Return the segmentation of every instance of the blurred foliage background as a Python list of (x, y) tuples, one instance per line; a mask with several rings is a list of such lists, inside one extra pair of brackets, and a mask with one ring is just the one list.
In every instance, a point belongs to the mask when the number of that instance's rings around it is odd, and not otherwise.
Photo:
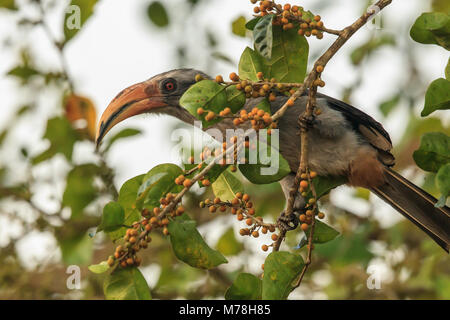
[[(66, 1), (0, 0), (1, 26), (13, 25), (13, 33), (0, 32), (2, 50), (16, 57), (5, 64), (1, 62), (2, 81), (7, 81), (15, 90), (2, 86), (1, 97), (6, 101), (0, 126), (0, 277), (0, 299), (103, 299), (102, 277), (88, 272), (87, 265), (104, 260), (113, 250), (113, 245), (101, 234), (92, 237), (99, 222), (104, 204), (116, 197), (118, 188), (128, 177), (109, 155), (143, 134), (142, 128), (122, 128), (109, 136), (102, 153), (96, 153), (93, 141), (98, 115), (105, 106), (84, 95), (82, 80), (71, 76), (71, 62), (65, 54), (68, 43), (76, 47), (77, 32), (64, 27), (65, 5), (74, 4), (81, 6), (81, 33), (91, 33), (90, 25), (112, 1), (80, 0)], [(450, 299), (450, 267), (448, 255), (414, 226), (380, 203), (364, 189), (353, 190), (344, 187), (332, 192), (322, 204), (327, 215), (327, 222), (341, 232), (340, 236), (329, 243), (317, 246), (313, 254), (313, 262), (302, 285), (291, 294), (290, 299)], [(438, 197), (433, 175), (425, 173), (414, 165), (412, 154), (418, 147), (420, 137), (424, 132), (439, 131), (450, 135), (449, 118), (442, 110), (424, 119), (419, 116), (427, 86), (445, 67), (430, 72), (428, 59), (438, 56), (448, 60), (446, 51), (414, 43), (408, 35), (412, 22), (424, 11), (439, 11), (449, 13), (450, 6), (447, 0), (414, 1), (413, 20), (403, 19), (395, 0), (391, 9), (398, 14), (383, 14), (381, 30), (367, 30), (335, 58), (337, 67), (330, 66), (329, 93), (351, 103), (359, 102), (362, 95), (377, 96), (376, 109), (366, 110), (395, 131), (393, 135), (398, 170), (433, 194)], [(159, 48), (152, 37), (170, 38), (164, 45), (164, 55), (169, 60), (160, 63), (172, 67), (197, 67), (212, 75), (235, 70), (238, 56), (251, 41), (242, 24), (250, 18), (251, 7), (249, 1), (172, 0), (163, 2), (142, 0), (133, 6), (146, 21), (141, 30), (126, 30), (147, 33), (149, 42)], [(242, 239), (238, 235), (238, 226), (231, 216), (221, 213), (212, 214), (198, 208), (198, 201), (212, 195), (195, 189), (183, 201), (190, 216), (198, 221), (199, 229), (209, 244), (226, 255), (229, 263), (211, 271), (197, 270), (177, 261), (167, 240), (157, 235), (143, 256), (141, 270), (152, 290), (153, 298), (221, 298), (238, 273), (244, 271), (259, 275), (266, 255), (260, 248), (265, 239)], [(246, 192), (253, 196), (257, 214), (274, 221), (285, 204), (279, 184), (258, 186), (247, 183)], [(353, 8), (348, 17), (338, 15), (328, 20), (341, 1), (322, 0), (297, 3), (322, 15), (327, 25), (336, 29), (352, 22), (370, 3), (363, 1), (344, 1)], [(33, 41), (42, 41), (26, 35), (36, 29), (45, 33), (51, 63), (42, 64), (33, 49)], [(69, 290), (66, 285), (68, 265), (81, 266), (82, 286), (80, 290)], [(381, 271), (381, 289), (370, 290), (365, 283), (373, 270)], [(302, 235), (296, 231), (290, 233), (284, 246), (294, 248)], [(311, 57), (316, 58), (333, 38), (329, 37), (328, 42), (311, 45)], [(176, 121), (168, 121), (164, 133), (183, 125)], [(120, 78), (112, 65), (109, 70), (111, 78)], [(347, 71), (351, 80), (341, 81), (341, 74)], [(120, 47), (122, 38), (108, 35)], [(395, 76), (379, 64), (388, 63)], [(128, 56), (116, 56), (118, 66)], [(132, 166), (135, 159), (130, 155), (126, 165)], [(149, 59), (148, 65), (159, 65), (158, 61)], [(385, 61), (394, 52), (398, 58)], [(88, 71), (82, 78), (95, 77)], [(233, 38), (232, 53), (227, 45)], [(367, 83), (372, 87), (368, 94)]]

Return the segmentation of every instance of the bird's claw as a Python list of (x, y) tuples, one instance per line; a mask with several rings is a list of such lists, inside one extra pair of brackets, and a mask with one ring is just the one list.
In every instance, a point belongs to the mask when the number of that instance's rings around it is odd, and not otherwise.
[(299, 119), (299, 125), (303, 128), (309, 129), (310, 128), (318, 124), (318, 120), (317, 120), (315, 115), (310, 115), (308, 116), (301, 116)]
[(286, 215), (285, 211), (282, 211), (282, 212), (278, 218), (277, 223), (281, 228), (287, 231), (290, 231), (296, 229), (299, 223), (299, 221), (298, 216), (294, 213), (289, 214), (291, 215)]

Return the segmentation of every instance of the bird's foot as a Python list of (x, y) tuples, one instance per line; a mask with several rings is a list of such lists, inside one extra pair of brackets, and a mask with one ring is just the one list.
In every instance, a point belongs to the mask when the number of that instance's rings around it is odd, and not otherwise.
[(283, 210), (277, 220), (277, 224), (283, 229), (287, 231), (290, 231), (296, 229), (299, 223), (299, 219), (297, 214), (295, 213), (297, 212), (293, 212), (289, 215), (286, 215), (286, 212)]
[(318, 124), (319, 122), (316, 118), (315, 114), (307, 116), (303, 115), (299, 118), (298, 122), (301, 128), (308, 129), (309, 129)]

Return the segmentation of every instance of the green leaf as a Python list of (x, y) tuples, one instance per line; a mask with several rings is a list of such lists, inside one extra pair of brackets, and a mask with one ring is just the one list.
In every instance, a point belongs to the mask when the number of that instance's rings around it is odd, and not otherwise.
[(438, 12), (443, 12), (447, 14), (450, 14), (450, 2), (447, 0), (432, 0), (432, 7), (433, 11)]
[(93, 14), (94, 8), (98, 0), (72, 0), (69, 6), (67, 7), (64, 20), (64, 35), (65, 37), (64, 44), (73, 38), (81, 29), (86, 22), (91, 16)]
[(217, 114), (227, 106), (228, 98), (226, 91), (226, 87), (222, 86), (215, 82), (210, 80), (202, 80), (189, 88), (183, 95), (180, 100), (180, 105), (189, 111), (192, 115), (201, 120), (204, 128), (206, 128), (216, 123), (221, 121), (221, 119), (214, 119), (210, 121), (205, 121), (206, 111), (201, 117), (197, 113), (197, 109), (201, 107), (207, 111), (212, 111)]
[(226, 258), (218, 251), (211, 249), (206, 243), (196, 228), (196, 223), (192, 219), (187, 220), (185, 215), (181, 217), (178, 217), (169, 223), (168, 228), (170, 235), (170, 239), (175, 256), (180, 260), (195, 268), (210, 269), (227, 262)]
[(445, 206), (447, 198), (450, 194), (450, 163), (447, 163), (447, 164), (441, 167), (437, 173), (435, 178), (436, 184), (439, 189), (440, 193), (441, 191), (441, 196), (438, 203), (437, 202), (436, 207), (441, 207)]
[(138, 191), (138, 197), (136, 206), (139, 210), (144, 207), (152, 209), (155, 207), (160, 205), (160, 198), (164, 196), (169, 192), (178, 192), (182, 190), (183, 186), (176, 185), (174, 181), (178, 176), (183, 175), (183, 171), (178, 165), (168, 163), (158, 165), (153, 168), (144, 176), (143, 181)]
[(256, 25), (262, 18), (263, 17), (257, 16), (259, 17), (256, 17), (252, 19), (245, 24), (246, 29), (253, 31)]
[(239, 63), (239, 76), (243, 79), (254, 81), (258, 81), (257, 73), (264, 71), (263, 67), (262, 58), (257, 52), (248, 47), (247, 46), (242, 54)]
[(400, 101), (400, 94), (397, 94), (395, 95), (389, 99), (383, 102), (379, 105), (379, 108), (382, 113), (384, 117), (386, 117), (393, 111)]
[(46, 130), (43, 139), (46, 139), (50, 141), (50, 146), (47, 150), (40, 154), (36, 156), (32, 159), (32, 163), (35, 165), (51, 158), (55, 155), (59, 153), (64, 155), (68, 161), (71, 161), (74, 144), (78, 140), (78, 136), (76, 132), (72, 127), (69, 121), (64, 117), (56, 117), (48, 120)]
[(246, 33), (246, 29), (245, 24), (246, 24), (246, 20), (244, 16), (239, 16), (239, 17), (235, 19), (232, 23), (232, 33), (240, 37), (245, 37)]
[(443, 133), (437, 132), (431, 132), (423, 135), (421, 138), (419, 149), (413, 153), (413, 157), (417, 165), (423, 170), (432, 172), (436, 172), (444, 165), (450, 162), (450, 137), (449, 137)]
[[(136, 202), (138, 194), (138, 191), (142, 183), (143, 179), (145, 175), (143, 174), (130, 179), (125, 182), (120, 189), (118, 198), (117, 202), (121, 205), (125, 212), (124, 222), (123, 224), (127, 226), (131, 226), (135, 222), (140, 220), (141, 216), (140, 211), (136, 207)], [(127, 228), (123, 227), (115, 231), (107, 232), (108, 236), (114, 241), (124, 236)]]
[(427, 116), (433, 112), (437, 110), (446, 110), (450, 109), (450, 81), (443, 78), (439, 78), (431, 83), (427, 90), (425, 97), (425, 104), (424, 108), (421, 113), (421, 117)]
[(82, 234), (76, 234), (75, 236), (59, 240), (59, 244), (61, 249), (62, 255), (62, 259), (66, 265), (87, 265), (91, 262), (93, 253), (93, 242), (91, 238), (87, 232)]
[(216, 249), (226, 256), (231, 256), (236, 255), (242, 251), (244, 247), (242, 243), (237, 240), (234, 234), (233, 228), (229, 228), (221, 237), (218, 241), (216, 245)]
[(97, 232), (104, 230), (107, 232), (115, 231), (116, 230), (123, 226), (125, 219), (125, 214), (124, 210), (120, 204), (116, 202), (108, 202), (103, 209), (103, 213), (101, 223), (97, 228)]
[[(257, 157), (257, 163), (253, 164), (239, 164), (239, 169), (244, 176), (251, 182), (255, 184), (266, 184), (278, 181), (285, 177), (285, 176), (291, 172), (288, 162), (284, 158), (276, 149), (265, 142), (258, 139), (257, 146), (258, 150)], [(262, 158), (271, 162), (269, 164), (265, 163), (268, 161), (261, 161)], [(269, 169), (272, 165), (273, 169)], [(278, 164), (275, 162), (278, 161)]]
[(22, 80), (23, 83), (27, 83), (30, 78), (32, 77), (41, 74), (35, 69), (27, 65), (21, 65), (15, 67), (7, 72), (7, 75), (16, 77)]
[(0, 0), (0, 8), (3, 8), (11, 10), (17, 10), (16, 3), (15, 5), (15, 0)]
[(128, 267), (126, 268), (116, 268), (105, 280), (103, 288), (106, 300), (150, 300), (151, 296), (150, 290), (146, 281), (139, 269)]
[(150, 21), (158, 27), (167, 27), (169, 24), (169, 19), (166, 8), (165, 7), (160, 1), (155, 1), (151, 3), (150, 4), (147, 9), (147, 14)]
[(238, 111), (245, 105), (246, 99), (244, 92), (236, 89), (236, 86), (230, 86), (226, 88), (227, 100), (227, 106), (231, 109), (232, 113), (236, 113)]
[(110, 267), (109, 266), (107, 262), (108, 261), (103, 261), (98, 264), (92, 265), (91, 265), (87, 268), (92, 272), (98, 274), (104, 273), (104, 272), (108, 271)]
[(294, 29), (284, 31), (276, 25), (273, 29), (274, 38), (272, 48), (272, 56), (270, 60), (265, 59), (255, 51), (247, 47), (241, 56), (239, 64), (239, 74), (241, 78), (256, 81), (258, 80), (256, 73), (263, 72), (265, 78), (274, 78), (280, 82), (302, 82), (306, 75), (309, 47), (305, 37), (299, 36)]
[(75, 167), (69, 172), (67, 178), (66, 177), (67, 184), (63, 195), (62, 204), (71, 208), (72, 218), (75, 218), (82, 214), (83, 210), (95, 199), (97, 198), (97, 190), (94, 186), (94, 179), (99, 170), (97, 166), (93, 164), (83, 164)]
[(105, 148), (104, 152), (107, 152), (114, 143), (118, 140), (125, 138), (131, 137), (136, 135), (141, 134), (141, 130), (137, 129), (129, 128), (127, 128), (122, 130), (113, 136), (108, 140), (107, 145)]
[[(333, 189), (337, 187), (346, 183), (347, 183), (347, 179), (343, 177), (337, 176), (318, 176), (312, 180), (312, 182), (315, 188), (317, 197), (318, 199), (327, 194)], [(312, 196), (310, 192), (307, 196), (308, 197)]]
[(217, 179), (217, 180), (212, 183), (212, 188), (215, 196), (220, 198), (223, 201), (230, 201), (235, 198), (237, 192), (244, 192), (244, 188), (240, 180), (233, 175), (233, 174), (228, 171), (224, 171)]
[(309, 46), (305, 37), (298, 35), (296, 30), (294, 29), (283, 31), (280, 26), (275, 26), (273, 29), (273, 43), (272, 56), (270, 60), (263, 59), (265, 66), (263, 73), (265, 78), (274, 78), (280, 82), (285, 82), (298, 83), (303, 82), (306, 75), (306, 72), (308, 60)]
[[(333, 228), (324, 223), (319, 220), (316, 219), (315, 222), (314, 226), (313, 243), (318, 244), (326, 243), (335, 239), (339, 234), (340, 233)], [(301, 239), (298, 248), (302, 248), (306, 243), (307, 245), (310, 234), (310, 227), (305, 233), (304, 237)]]
[(262, 291), (262, 300), (285, 300), (293, 289), (293, 283), (297, 278), (299, 276), (304, 264), (302, 257), (298, 255), (289, 252), (277, 251), (269, 254), (264, 263), (264, 273)]
[(260, 103), (256, 106), (257, 108), (264, 111), (265, 112), (270, 113), (268, 114), (272, 115), (270, 102), (266, 99), (268, 98), (263, 98)]
[(227, 290), (225, 294), (225, 300), (260, 300), (262, 293), (262, 280), (249, 273), (240, 273), (235, 280), (231, 286)]
[(430, 13), (423, 13), (415, 22), (410, 31), (411, 38), (417, 42), (425, 44), (436, 44), (441, 46), (445, 48), (446, 50), (450, 50), (450, 19), (448, 14), (441, 12), (432, 12)]
[(273, 40), (272, 27), (272, 23), (274, 15), (270, 14), (263, 17), (258, 21), (253, 30), (254, 44), (256, 50), (260, 55), (269, 60), (272, 56), (272, 48)]

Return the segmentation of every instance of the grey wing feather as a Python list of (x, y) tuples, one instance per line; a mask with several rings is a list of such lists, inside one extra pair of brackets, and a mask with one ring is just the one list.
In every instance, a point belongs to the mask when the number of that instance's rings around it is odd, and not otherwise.
[(371, 145), (379, 151), (379, 158), (385, 165), (392, 166), (395, 164), (395, 159), (391, 152), (392, 146), (392, 142), (389, 135), (379, 122), (378, 122), (362, 111), (344, 102), (323, 94), (318, 93), (317, 97), (326, 99), (329, 107), (342, 113), (345, 118), (351, 123), (355, 131), (359, 132)]

